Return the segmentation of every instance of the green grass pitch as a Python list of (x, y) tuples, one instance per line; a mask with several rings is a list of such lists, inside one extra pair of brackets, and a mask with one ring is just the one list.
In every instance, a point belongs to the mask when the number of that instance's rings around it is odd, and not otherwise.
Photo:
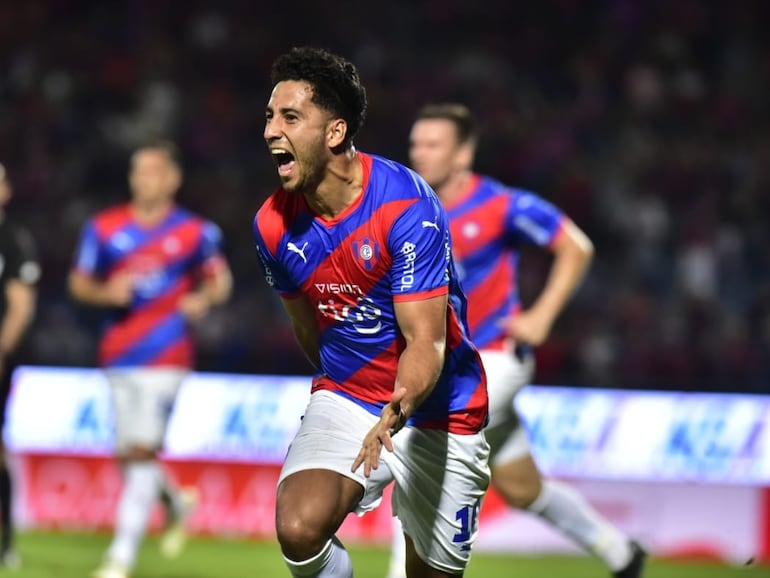
[[(172, 561), (161, 558), (157, 550), (157, 538), (151, 535), (144, 543), (132, 578), (285, 578), (290, 576), (284, 566), (276, 543), (224, 538), (194, 538), (179, 558)], [(14, 571), (0, 568), (0, 578), (4, 575), (22, 578), (86, 578), (99, 561), (111, 537), (107, 534), (26, 531), (17, 536), (17, 545), (23, 561), (21, 569)], [(608, 575), (600, 561), (587, 557), (555, 556), (508, 556), (476, 552), (465, 574), (466, 578), (600, 578)], [(767, 578), (770, 574), (770, 566), (737, 567), (711, 562), (688, 562), (651, 559), (644, 578)], [(383, 578), (389, 556), (384, 548), (350, 545), (349, 550), (353, 559), (356, 578)]]

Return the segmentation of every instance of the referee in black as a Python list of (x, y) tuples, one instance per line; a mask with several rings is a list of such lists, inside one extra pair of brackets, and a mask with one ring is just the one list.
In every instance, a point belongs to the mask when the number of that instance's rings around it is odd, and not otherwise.
[[(6, 207), (12, 195), (12, 190), (5, 167), (0, 163), (0, 379), (0, 392), (2, 404), (0, 411), (0, 428), (4, 427), (7, 401), (10, 392), (13, 369), (18, 361), (15, 355), (34, 318), (36, 302), (36, 287), (41, 271), (33, 238), (25, 229), (9, 221), (6, 214)], [(12, 511), (12, 482), (8, 466), (5, 445), (0, 434), (0, 519), (2, 533), (0, 537), (0, 566), (15, 568), (20, 565), (20, 559), (14, 547), (14, 529)]]

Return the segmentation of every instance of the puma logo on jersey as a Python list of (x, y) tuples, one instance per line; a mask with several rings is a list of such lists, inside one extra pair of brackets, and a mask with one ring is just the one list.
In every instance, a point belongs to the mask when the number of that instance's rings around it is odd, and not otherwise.
[(287, 249), (292, 252), (298, 254), (305, 263), (307, 263), (307, 259), (304, 253), (305, 249), (309, 242), (305, 242), (301, 248), (297, 247), (296, 243), (290, 242), (287, 245)]
[(423, 220), (422, 223), (422, 227), (425, 228), (431, 227), (436, 229), (436, 230), (440, 232), (439, 228), (436, 222), (426, 221), (428, 220)]

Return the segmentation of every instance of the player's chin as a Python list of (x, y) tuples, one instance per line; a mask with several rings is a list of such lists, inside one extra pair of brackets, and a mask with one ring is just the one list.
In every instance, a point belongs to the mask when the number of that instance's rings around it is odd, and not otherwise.
[(297, 179), (293, 179), (289, 178), (283, 179), (281, 179), (282, 184), (282, 188), (289, 193), (297, 193), (301, 191), (301, 188)]

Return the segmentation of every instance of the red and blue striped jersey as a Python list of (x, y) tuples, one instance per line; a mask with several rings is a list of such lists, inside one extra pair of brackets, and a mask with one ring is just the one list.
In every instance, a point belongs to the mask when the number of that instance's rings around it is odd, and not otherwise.
[(181, 297), (195, 288), (201, 279), (216, 273), (226, 264), (222, 249), (222, 234), (217, 226), (179, 207), (174, 206), (161, 221), (151, 226), (145, 226), (134, 220), (129, 203), (100, 212), (86, 224), (82, 232), (74, 267), (78, 272), (103, 281), (114, 275), (128, 273), (133, 278), (134, 296), (129, 307), (110, 311), (99, 345), (99, 364), (107, 367), (128, 366), (159, 366), (192, 367), (194, 355), (192, 340), (187, 322), (177, 307)]
[(456, 266), (468, 300), (468, 321), (473, 342), (479, 349), (501, 349), (509, 346), (501, 319), (516, 313), (521, 307), (517, 285), (517, 269), (519, 258), (519, 248), (522, 243), (531, 243), (544, 247), (550, 246), (562, 231), (564, 214), (552, 204), (532, 192), (506, 186), (489, 177), (474, 174), (468, 189), (446, 207), (450, 222)]
[(363, 191), (354, 204), (333, 220), (322, 219), (309, 209), (303, 196), (278, 189), (259, 210), (253, 223), (257, 252), (268, 283), (287, 300), (305, 294), (313, 305), (320, 338), (320, 370), (313, 380), (313, 391), (323, 389), (339, 393), (378, 416), (393, 392), (399, 358), (406, 344), (395, 319), (394, 303), (448, 294), (447, 321), (447, 347), (445, 365), (433, 392), (410, 418), (409, 425), (466, 434), (480, 431), (487, 419), (486, 378), (477, 351), (468, 338), (465, 299), (454, 270), (448, 220), (436, 195), (416, 173), (399, 164), (380, 157), (358, 153), (364, 169)]

